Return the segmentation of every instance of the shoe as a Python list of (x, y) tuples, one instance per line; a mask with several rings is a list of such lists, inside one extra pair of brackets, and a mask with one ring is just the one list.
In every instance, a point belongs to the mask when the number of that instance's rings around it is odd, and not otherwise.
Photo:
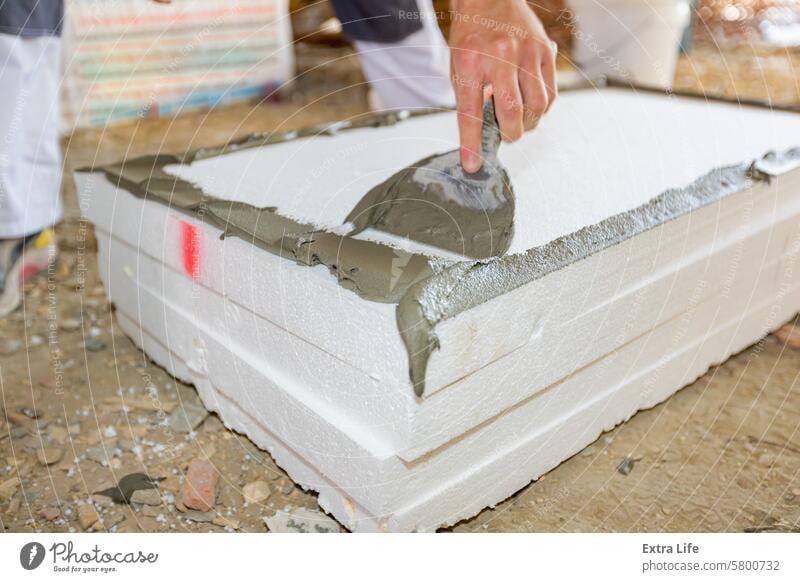
[(21, 238), (0, 240), (0, 317), (4, 317), (17, 309), (22, 302), (23, 292), (23, 284), (32, 277), (48, 268), (55, 261), (57, 250), (54, 233), (50, 227), (37, 233)]

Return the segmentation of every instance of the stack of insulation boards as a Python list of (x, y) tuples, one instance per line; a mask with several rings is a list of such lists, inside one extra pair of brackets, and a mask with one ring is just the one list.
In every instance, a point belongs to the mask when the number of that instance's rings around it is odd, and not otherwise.
[(169, 5), (146, 0), (128, 0), (124, 2), (99, 2), (95, 0), (68, 0), (65, 37), (67, 49), (64, 103), (66, 118), (74, 125), (98, 125), (115, 120), (138, 117), (171, 115), (181, 110), (267, 95), (293, 76), (293, 53), (287, 0), (173, 0)]
[[(301, 486), (319, 492), (319, 504), (353, 531), (425, 531), (455, 523), (505, 499), (643, 408), (656, 405), (715, 365), (758, 340), (800, 310), (800, 168), (800, 116), (757, 108), (608, 88), (564, 93), (536, 131), (499, 151), (516, 193), (513, 234), (502, 255), (476, 260), (417, 237), (395, 236), (384, 223), (354, 235), (349, 214), (367, 192), (419, 158), (458, 147), (455, 113), (370, 116), (307, 131), (253, 137), (238, 144), (179, 156), (156, 156), (78, 172), (76, 176), (85, 211), (97, 230), (100, 272), (122, 328), (147, 354), (177, 377), (196, 386), (206, 406), (266, 450)], [(465, 234), (477, 225), (463, 224)]]

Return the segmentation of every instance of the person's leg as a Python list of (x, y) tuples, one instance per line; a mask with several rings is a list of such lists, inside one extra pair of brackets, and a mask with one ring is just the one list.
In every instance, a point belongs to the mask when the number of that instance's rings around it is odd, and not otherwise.
[(21, 302), (21, 285), (28, 278), (46, 268), (55, 257), (55, 244), (50, 226), (59, 218), (61, 210), (60, 198), (61, 166), (58, 138), (59, 39), (48, 36), (27, 38), (0, 33), (0, 161), (0, 317), (14, 310)]
[(429, 107), (451, 107), (456, 104), (449, 73), (449, 49), (437, 23), (431, 0), (333, 0), (333, 4), (342, 23), (344, 31), (357, 49), (365, 76), (376, 94), (379, 108), (395, 109)]
[(52, 225), (60, 216), (61, 160), (58, 141), (59, 107), (58, 93), (59, 79), (59, 38), (46, 36), (30, 38), (0, 34), (0, 111), (0, 204), (0, 239), (18, 238), (32, 234)]

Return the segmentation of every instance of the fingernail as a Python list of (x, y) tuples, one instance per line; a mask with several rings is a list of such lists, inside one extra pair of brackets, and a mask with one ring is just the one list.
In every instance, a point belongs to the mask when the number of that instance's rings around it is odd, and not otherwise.
[(473, 173), (477, 172), (480, 168), (480, 158), (474, 153), (468, 150), (464, 150), (462, 157), (462, 163), (464, 170), (468, 173)]

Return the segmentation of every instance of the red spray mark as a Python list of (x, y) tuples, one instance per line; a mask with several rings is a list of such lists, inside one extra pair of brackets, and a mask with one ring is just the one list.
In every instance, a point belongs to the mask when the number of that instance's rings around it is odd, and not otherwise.
[(200, 243), (198, 231), (196, 227), (181, 220), (181, 241), (183, 265), (185, 272), (195, 280), (199, 280), (200, 262)]

